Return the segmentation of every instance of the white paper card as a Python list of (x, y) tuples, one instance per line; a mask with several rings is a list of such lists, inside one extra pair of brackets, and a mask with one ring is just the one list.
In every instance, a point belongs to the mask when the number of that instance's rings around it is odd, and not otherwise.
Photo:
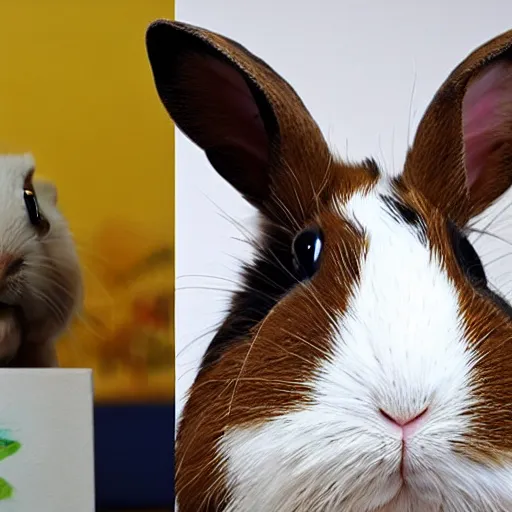
[(70, 369), (1, 369), (0, 377), (0, 512), (94, 512), (93, 392), (91, 371)]

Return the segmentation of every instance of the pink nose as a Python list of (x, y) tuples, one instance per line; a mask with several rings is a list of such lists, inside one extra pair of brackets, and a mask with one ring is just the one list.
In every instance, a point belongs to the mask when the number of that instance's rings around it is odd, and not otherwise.
[(393, 416), (382, 409), (379, 409), (379, 411), (384, 418), (388, 421), (394, 425), (399, 427), (402, 431), (404, 436), (411, 435), (421, 424), (428, 410), (428, 406), (418, 413), (414, 415), (410, 415), (406, 417), (401, 417)]

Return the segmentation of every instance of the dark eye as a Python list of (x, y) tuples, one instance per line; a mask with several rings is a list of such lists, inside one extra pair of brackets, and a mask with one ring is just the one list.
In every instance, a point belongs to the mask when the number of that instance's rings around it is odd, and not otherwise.
[(49, 230), (49, 225), (46, 219), (42, 215), (40, 211), (38, 202), (35, 194), (33, 190), (29, 189), (24, 189), (24, 199), (29, 219), (32, 225), (37, 228), (39, 232), (45, 233)]
[(294, 240), (292, 248), (295, 266), (300, 275), (301, 279), (307, 279), (312, 277), (318, 269), (321, 254), (323, 247), (323, 236), (321, 231), (317, 228), (308, 228), (297, 235)]
[(450, 229), (455, 255), (460, 266), (473, 283), (478, 285), (485, 286), (487, 285), (487, 278), (481, 260), (473, 246), (469, 241), (454, 225), (450, 224)]

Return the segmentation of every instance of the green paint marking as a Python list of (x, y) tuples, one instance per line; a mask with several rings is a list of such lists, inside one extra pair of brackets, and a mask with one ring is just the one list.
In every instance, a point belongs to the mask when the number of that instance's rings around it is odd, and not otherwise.
[(0, 439), (0, 460), (2, 460), (13, 455), (15, 453), (21, 448), (21, 443), (5, 439)]
[(1, 478), (0, 479), (0, 500), (5, 500), (11, 498), (14, 492), (14, 490), (12, 486), (5, 480)]
[[(0, 461), (9, 457), (15, 454), (22, 446), (20, 442), (9, 439), (9, 433), (2, 430), (0, 433)], [(14, 495), (14, 490), (12, 486), (4, 479), (0, 477), (0, 501), (9, 499)]]

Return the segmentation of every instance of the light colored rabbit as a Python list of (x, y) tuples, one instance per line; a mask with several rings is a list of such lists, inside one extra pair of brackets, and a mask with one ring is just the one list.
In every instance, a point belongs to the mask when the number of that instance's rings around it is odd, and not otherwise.
[(35, 166), (33, 156), (27, 155), (0, 155), (0, 360), (3, 365), (28, 367), (35, 366), (56, 366), (57, 362), (54, 341), (67, 326), (82, 298), (82, 279), (74, 244), (67, 223), (57, 208), (57, 190), (51, 182), (33, 180)]

